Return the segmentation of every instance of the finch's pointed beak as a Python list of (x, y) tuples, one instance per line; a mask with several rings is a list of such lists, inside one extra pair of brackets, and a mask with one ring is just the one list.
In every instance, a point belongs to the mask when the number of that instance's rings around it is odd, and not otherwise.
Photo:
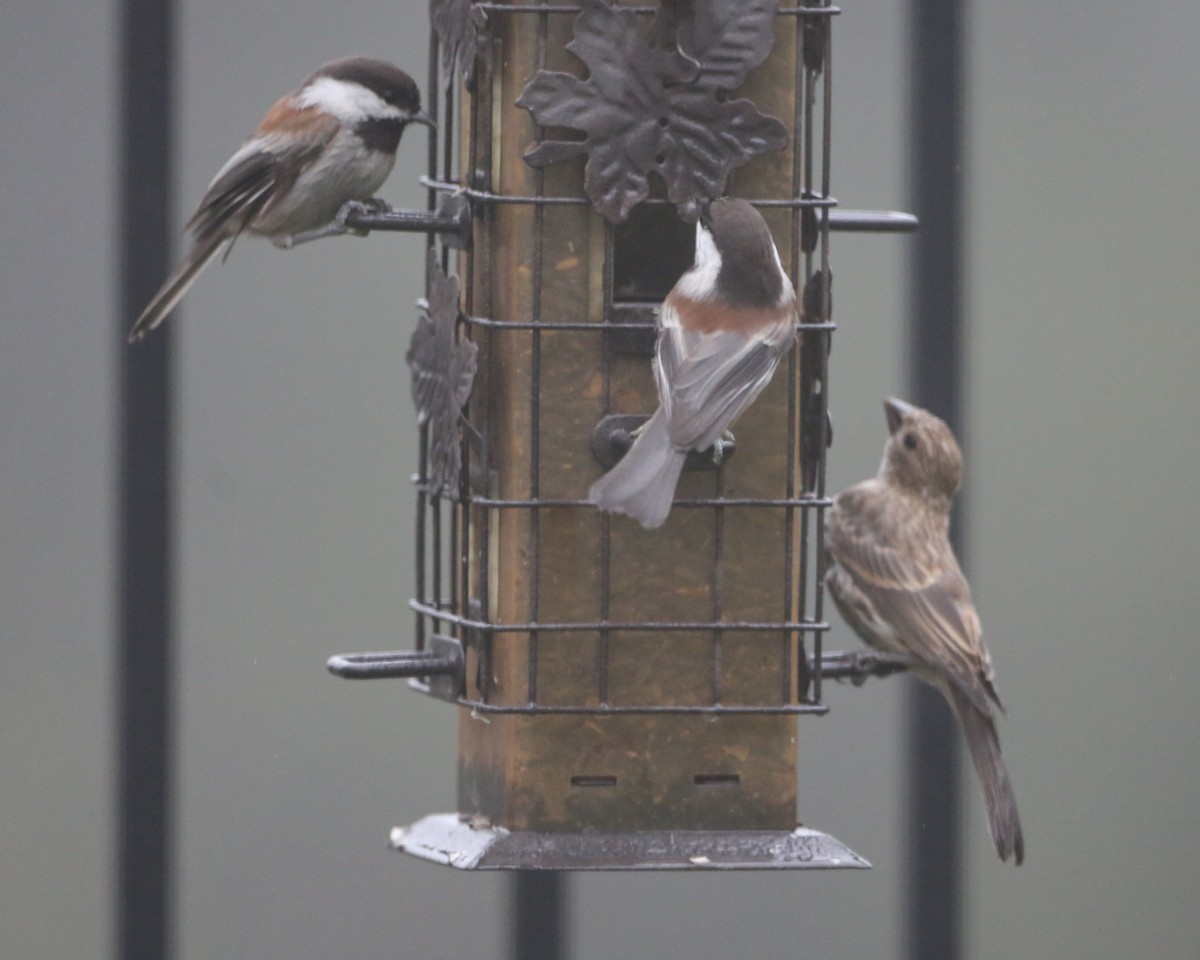
[(885, 413), (890, 434), (894, 434), (900, 427), (905, 416), (917, 410), (914, 406), (895, 397), (887, 399), (884, 403)]
[(427, 114), (422, 110), (410, 117), (408, 122), (425, 125), (432, 129), (436, 129), (438, 124)]

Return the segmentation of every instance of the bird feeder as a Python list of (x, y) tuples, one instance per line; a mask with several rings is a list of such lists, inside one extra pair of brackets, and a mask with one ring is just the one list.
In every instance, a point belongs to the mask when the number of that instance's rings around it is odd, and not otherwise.
[[(414, 651), (334, 656), (329, 669), (346, 677), (409, 677), (410, 686), (458, 706), (458, 809), (395, 830), (392, 842), (405, 852), (461, 868), (630, 869), (865, 867), (867, 862), (830, 835), (797, 824), (798, 715), (823, 714), (822, 679), (868, 668), (825, 656), (820, 543), (823, 519), (831, 297), (830, 231), (910, 229), (910, 216), (839, 211), (830, 190), (830, 5), (782, 6), (770, 0), (665, 0), (659, 5), (496, 3), (434, 0), (430, 103), (441, 126), (429, 154), (429, 214), (409, 216), (409, 227), (430, 230), (426, 298), (408, 357), (421, 427), (417, 503)], [(724, 193), (748, 199), (762, 211), (803, 302), (797, 343), (768, 388), (741, 419), (719, 465), (710, 454), (690, 454), (669, 520), (656, 531), (599, 511), (586, 500), (589, 485), (629, 447), (631, 433), (658, 404), (651, 368), (656, 306), (692, 261), (697, 205)], [(403, 214), (363, 213), (351, 225), (399, 229)]]

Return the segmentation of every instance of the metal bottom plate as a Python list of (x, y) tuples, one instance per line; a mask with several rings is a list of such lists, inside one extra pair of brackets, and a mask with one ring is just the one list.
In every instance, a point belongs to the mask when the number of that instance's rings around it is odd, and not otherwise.
[(870, 868), (870, 863), (830, 835), (802, 827), (789, 831), (647, 831), (564, 833), (511, 832), (503, 828), (472, 822), (456, 813), (430, 815), (409, 826), (392, 830), (391, 845), (413, 856), (462, 869), (627, 870), (690, 870)]

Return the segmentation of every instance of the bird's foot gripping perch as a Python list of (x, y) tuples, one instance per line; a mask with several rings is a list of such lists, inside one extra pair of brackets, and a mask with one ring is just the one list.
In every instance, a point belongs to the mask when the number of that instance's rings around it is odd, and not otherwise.
[(350, 200), (343, 205), (336, 216), (334, 222), (344, 232), (359, 236), (367, 236), (370, 231), (366, 229), (354, 227), (348, 224), (349, 218), (354, 215), (377, 214), (391, 212), (391, 207), (386, 201), (378, 197), (372, 197), (365, 201)]
[(275, 244), (282, 249), (290, 249), (301, 244), (328, 237), (350, 235), (365, 237), (370, 233), (367, 229), (351, 226), (348, 221), (355, 215), (376, 214), (390, 212), (391, 208), (383, 199), (375, 197), (364, 201), (350, 200), (343, 204), (332, 222), (323, 227), (279, 239)]
[(849, 682), (855, 686), (862, 686), (870, 677), (884, 677), (911, 669), (915, 663), (914, 657), (903, 655), (864, 650), (845, 653), (841, 652), (828, 652), (821, 657), (821, 669), (823, 678)]
[(725, 430), (721, 436), (714, 441), (711, 448), (712, 463), (718, 467), (723, 463), (727, 450), (731, 452), (736, 448), (736, 441), (733, 433), (729, 430)]

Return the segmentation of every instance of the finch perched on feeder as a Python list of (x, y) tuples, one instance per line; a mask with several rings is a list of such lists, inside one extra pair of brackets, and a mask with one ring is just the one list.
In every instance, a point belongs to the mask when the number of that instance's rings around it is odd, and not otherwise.
[(210, 261), (243, 232), (269, 237), (281, 249), (317, 236), (347, 232), (340, 218), (347, 203), (369, 201), (391, 171), (401, 136), (408, 123), (434, 124), (421, 110), (418, 86), (405, 72), (382, 60), (354, 57), (323, 65), (296, 90), (278, 101), (266, 114), (254, 135), (234, 153), (215, 177), (186, 227), (194, 235), (191, 250), (138, 318), (129, 336), (130, 343), (140, 339), (168, 315)]
[(720, 198), (702, 208), (697, 226), (694, 266), (681, 277), (662, 304), (654, 367), (660, 404), (623, 458), (591, 487), (589, 499), (602, 509), (631, 516), (647, 528), (656, 528), (666, 520), (687, 451), (719, 447), (728, 428), (767, 386), (781, 358), (795, 341), (797, 318), (796, 297), (763, 217), (745, 200)]
[(949, 540), (950, 507), (961, 478), (962, 454), (947, 424), (929, 412), (894, 398), (884, 404), (890, 434), (877, 477), (844, 490), (836, 499), (826, 521), (827, 586), (845, 620), (866, 644), (886, 652), (907, 655), (916, 659), (915, 674), (941, 691), (960, 723), (983, 790), (991, 834), (1001, 859), (1023, 863), (1024, 842), (1015, 799), (1001, 752), (995, 724), (996, 709), (1004, 710), (993, 683), (994, 674), (970, 591)]

